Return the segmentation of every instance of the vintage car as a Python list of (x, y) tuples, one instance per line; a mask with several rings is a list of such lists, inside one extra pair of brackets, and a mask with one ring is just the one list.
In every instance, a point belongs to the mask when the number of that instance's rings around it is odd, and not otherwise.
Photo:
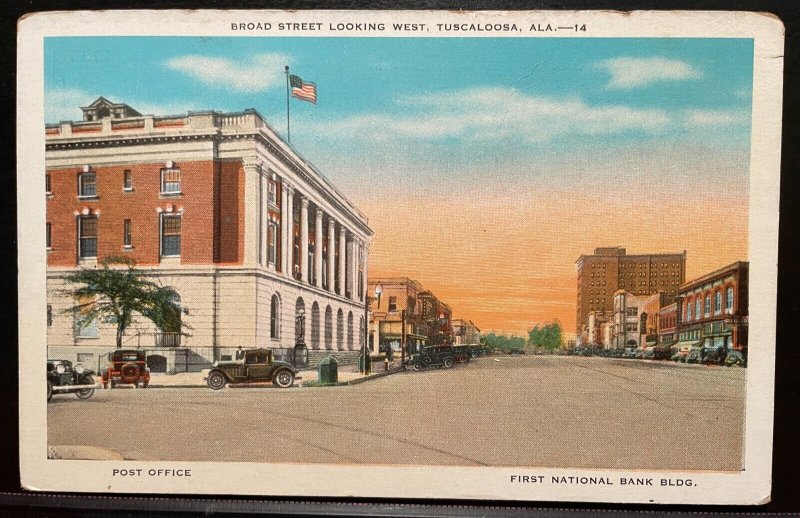
[(471, 351), (469, 346), (465, 345), (457, 345), (453, 346), (454, 354), (454, 360), (459, 363), (464, 363), (469, 361), (471, 357)]
[(638, 349), (636, 346), (628, 346), (624, 348), (623, 354), (622, 358), (636, 358)]
[(486, 347), (478, 345), (470, 345), (469, 348), (471, 358), (475, 358), (479, 357), (486, 356), (488, 352)]
[(690, 347), (688, 354), (685, 361), (688, 363), (701, 363), (704, 358), (704, 350), (702, 346), (698, 343)]
[(653, 359), (658, 360), (667, 360), (671, 358), (673, 353), (671, 347), (664, 345), (657, 345), (653, 347)]
[(146, 363), (146, 351), (130, 349), (119, 349), (107, 354), (107, 365), (106, 369), (102, 374), (102, 382), (103, 388), (114, 388), (118, 385), (123, 384), (131, 384), (137, 387), (147, 388), (150, 380), (150, 371)]
[(512, 348), (507, 351), (508, 355), (526, 355), (526, 352), (522, 349), (516, 348)]
[(414, 370), (421, 370), (430, 367), (440, 367), (449, 368), (453, 366), (455, 362), (455, 354), (453, 346), (444, 345), (442, 346), (433, 346), (425, 347), (418, 353), (413, 356), (408, 362)]
[(292, 364), (274, 359), (272, 350), (260, 348), (245, 350), (243, 359), (238, 360), (218, 361), (210, 371), (206, 379), (208, 387), (214, 390), (219, 390), (225, 387), (228, 383), (235, 384), (253, 382), (269, 382), (278, 387), (287, 388), (292, 386), (298, 372)]
[(725, 359), (725, 366), (731, 367), (737, 365), (743, 367), (747, 367), (747, 357), (746, 350), (738, 349), (732, 349), (727, 355)]
[(722, 365), (724, 364), (728, 355), (728, 349), (723, 345), (714, 346), (712, 342), (708, 341), (702, 350), (702, 363)]
[(47, 401), (50, 401), (54, 393), (73, 393), (80, 399), (90, 399), (98, 386), (92, 377), (93, 371), (84, 368), (80, 362), (73, 365), (71, 361), (60, 359), (47, 359)]

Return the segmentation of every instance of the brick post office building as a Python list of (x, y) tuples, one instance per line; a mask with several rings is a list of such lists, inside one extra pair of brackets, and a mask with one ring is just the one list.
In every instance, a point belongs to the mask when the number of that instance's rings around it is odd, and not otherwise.
[(99, 321), (77, 330), (72, 316), (63, 311), (76, 302), (63, 295), (65, 276), (79, 268), (93, 268), (106, 256), (130, 256), (144, 273), (161, 284), (174, 287), (180, 295), (183, 321), (190, 327), (187, 337), (163, 331), (142, 320), (126, 332), (124, 347), (147, 348), (154, 366), (169, 371), (193, 370), (230, 355), (238, 346), (290, 349), (303, 337), (313, 361), (314, 351), (339, 351), (342, 356), (355, 355), (364, 339), (364, 303), (371, 232), (367, 219), (326, 177), (282, 140), (254, 109), (238, 113), (198, 112), (166, 117), (144, 116), (125, 104), (114, 104), (101, 97), (83, 110), (83, 121), (46, 125), (47, 271), (48, 293), (48, 355), (92, 363), (102, 353), (115, 347), (114, 324)]

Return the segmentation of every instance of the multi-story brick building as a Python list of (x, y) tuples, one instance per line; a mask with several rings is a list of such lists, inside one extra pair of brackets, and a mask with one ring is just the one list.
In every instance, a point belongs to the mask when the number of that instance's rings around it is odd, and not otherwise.
[(671, 347), (678, 341), (678, 330), (681, 325), (681, 311), (678, 310), (682, 305), (682, 299), (676, 296), (676, 301), (661, 308), (658, 313), (658, 344), (662, 347)]
[(723, 347), (729, 350), (746, 351), (748, 343), (748, 299), (749, 263), (740, 261), (731, 264), (690, 281), (680, 286), (679, 293), (682, 302), (679, 310), (681, 314), (678, 327), (680, 342), (694, 344), (699, 342), (706, 347)]
[(643, 346), (654, 346), (658, 343), (658, 339), (660, 331), (659, 313), (662, 308), (674, 301), (674, 296), (668, 295), (661, 290), (645, 298), (642, 305), (642, 314), (643, 326), (642, 333), (644, 336), (644, 341)]
[(454, 341), (454, 345), (467, 345), (478, 344), (480, 341), (480, 330), (471, 320), (465, 319), (454, 319), (452, 322)]
[(576, 262), (577, 275), (576, 326), (578, 342), (587, 343), (587, 319), (590, 311), (613, 311), (613, 297), (615, 292), (621, 289), (635, 295), (642, 295), (655, 293), (660, 290), (669, 295), (676, 295), (679, 286), (685, 281), (685, 272), (686, 252), (669, 254), (646, 254), (628, 255), (625, 248), (618, 247), (596, 248), (593, 255), (581, 255)]
[(613, 332), (612, 343), (614, 348), (621, 349), (628, 347), (644, 347), (643, 339), (645, 323), (644, 306), (645, 302), (649, 297), (645, 295), (635, 295), (625, 290), (618, 290), (613, 297)]
[(429, 345), (452, 344), (454, 339), (453, 335), (452, 320), (452, 310), (449, 305), (439, 299), (430, 291), (419, 292), (418, 299), (421, 306), (422, 318), (428, 323), (429, 339)]
[(48, 344), (50, 354), (85, 361), (114, 345), (113, 324), (98, 322), (76, 331), (72, 317), (62, 311), (75, 303), (62, 295), (65, 276), (81, 267), (93, 267), (106, 256), (132, 257), (144, 274), (179, 291), (188, 336), (168, 336), (144, 320), (130, 328), (123, 345), (151, 348), (171, 368), (182, 358), (195, 358), (198, 366), (228, 355), (237, 347), (291, 348), (302, 336), (311, 350), (358, 350), (364, 337), (364, 304), (369, 240), (373, 234), (366, 218), (328, 179), (284, 141), (254, 109), (238, 113), (198, 112), (166, 117), (143, 116), (127, 105), (111, 103), (102, 97), (84, 109), (84, 121), (46, 125), (46, 163), (48, 298)]
[[(429, 337), (428, 324), (422, 314), (422, 305), (417, 298), (424, 290), (420, 283), (407, 277), (383, 277), (368, 280), (368, 293), (371, 297), (370, 302), (370, 347), (373, 351), (386, 352), (390, 349), (394, 352), (404, 352), (412, 354), (428, 343)], [(380, 301), (372, 296), (379, 284), (382, 291)]]

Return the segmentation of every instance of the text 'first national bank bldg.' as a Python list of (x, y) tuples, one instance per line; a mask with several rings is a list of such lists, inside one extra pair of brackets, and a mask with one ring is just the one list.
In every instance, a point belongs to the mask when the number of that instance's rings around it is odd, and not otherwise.
[(142, 115), (128, 105), (112, 103), (102, 97), (83, 110), (83, 121), (46, 125), (47, 269), (48, 295), (48, 355), (86, 361), (115, 347), (114, 324), (98, 321), (77, 330), (73, 316), (63, 311), (76, 303), (63, 295), (64, 277), (80, 267), (95, 267), (105, 256), (125, 256), (136, 260), (138, 268), (162, 284), (174, 287), (180, 294), (183, 320), (190, 327), (186, 337), (159, 330), (146, 321), (127, 331), (123, 347), (190, 349), (210, 362), (238, 347), (292, 348), (301, 332), (310, 350), (357, 351), (364, 340), (364, 309), (369, 243), (372, 233), (366, 217), (313, 166), (288, 146), (254, 109), (239, 113), (193, 112), (179, 116), (158, 117)]

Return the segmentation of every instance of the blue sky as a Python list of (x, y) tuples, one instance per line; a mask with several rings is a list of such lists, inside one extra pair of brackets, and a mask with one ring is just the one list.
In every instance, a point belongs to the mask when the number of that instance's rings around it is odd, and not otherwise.
[[(188, 37), (79, 37), (46, 39), (45, 48), (46, 122), (81, 118), (79, 108), (101, 95), (149, 114), (175, 114), (193, 110), (237, 111), (255, 107), (281, 134), (286, 132), (284, 65), (318, 87), (318, 105), (292, 100), (292, 145), (345, 188), (369, 185), (377, 172), (389, 179), (374, 188), (403, 189), (425, 188), (440, 193), (471, 191), (487, 169), (507, 183), (568, 189), (587, 184), (603, 185), (623, 172), (635, 182), (667, 176), (681, 180), (680, 189), (713, 181), (745, 183), (749, 156), (753, 45), (750, 39), (424, 38), (230, 38)], [(708, 168), (709, 159), (720, 167)]]

